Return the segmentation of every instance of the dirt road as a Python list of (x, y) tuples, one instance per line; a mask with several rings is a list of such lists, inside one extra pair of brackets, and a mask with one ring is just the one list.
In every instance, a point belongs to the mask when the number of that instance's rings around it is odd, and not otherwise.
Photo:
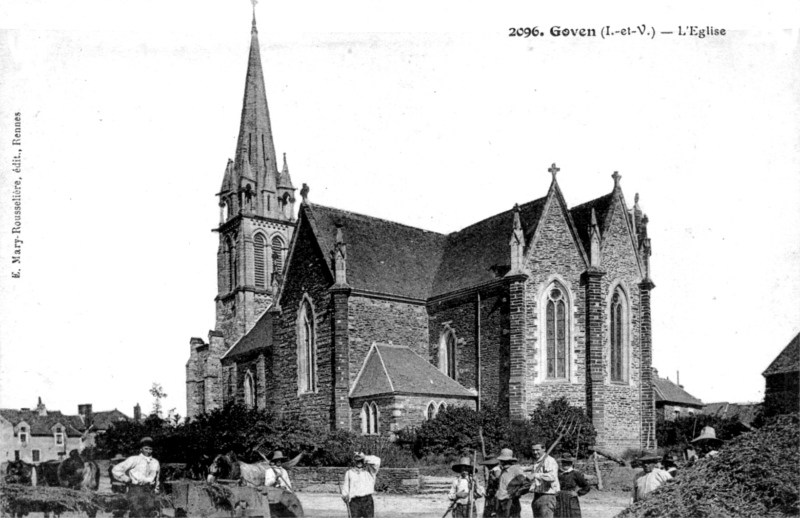
[[(422, 495), (412, 496), (380, 494), (375, 496), (376, 518), (441, 518), (448, 506), (446, 495)], [(630, 497), (629, 493), (593, 491), (581, 499), (582, 515), (586, 518), (611, 518), (626, 507)], [(326, 517), (347, 517), (344, 503), (338, 495), (313, 493), (298, 493), (307, 517), (319, 518)], [(531, 505), (531, 497), (527, 496), (522, 499), (522, 518), (532, 518)], [(478, 499), (478, 516), (482, 513), (482, 500)]]

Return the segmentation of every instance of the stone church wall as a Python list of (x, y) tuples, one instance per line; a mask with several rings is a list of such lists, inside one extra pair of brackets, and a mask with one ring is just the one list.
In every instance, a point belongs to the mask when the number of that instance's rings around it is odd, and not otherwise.
[(348, 315), (350, 358), (350, 386), (352, 387), (371, 346), (375, 342), (406, 346), (425, 358), (429, 359), (427, 348), (428, 324), (425, 306), (395, 301), (390, 301), (358, 295), (351, 295), (348, 300)]
[(474, 400), (437, 396), (398, 395), (387, 395), (383, 396), (358, 398), (351, 400), (351, 416), (352, 430), (358, 433), (362, 431), (362, 409), (364, 404), (376, 402), (379, 412), (378, 426), (380, 435), (392, 437), (398, 431), (411, 426), (417, 426), (426, 420), (426, 410), (431, 402), (439, 406), (443, 403), (449, 407), (467, 406), (474, 409), (475, 405)]
[[(298, 228), (299, 233), (292, 257), (280, 301), (280, 317), (276, 318), (273, 325), (273, 352), (271, 372), (275, 382), (270, 385), (271, 397), (275, 410), (301, 416), (320, 423), (332, 422), (333, 382), (331, 331), (332, 327), (330, 305), (331, 298), (328, 288), (332, 283), (324, 261), (308, 226)], [(296, 322), (299, 309), (306, 296), (311, 300), (315, 313), (314, 325), (316, 344), (316, 392), (298, 394), (297, 333)]]
[[(631, 240), (625, 207), (616, 199), (613, 217), (606, 224), (602, 247), (602, 268), (607, 272), (600, 281), (606, 305), (603, 326), (603, 341), (604, 371), (606, 375), (605, 398), (605, 433), (603, 439), (605, 447), (619, 451), (639, 445), (640, 437), (647, 438), (648, 431), (643, 429), (642, 412), (641, 374), (643, 368), (650, 369), (650, 365), (642, 366), (642, 352), (640, 336), (640, 300), (638, 283), (642, 281), (634, 246)], [(609, 331), (611, 298), (617, 285), (621, 287), (627, 297), (629, 305), (629, 344), (628, 378), (626, 383), (610, 382), (610, 338)], [(649, 431), (651, 441), (655, 440), (655, 430)]]
[[(480, 320), (481, 372), (480, 381), (483, 404), (508, 411), (508, 389), (507, 384), (509, 369), (508, 340), (509, 329), (508, 318), (508, 299), (506, 287), (501, 287), (487, 293), (482, 293), (480, 299)], [(443, 335), (449, 328), (455, 332), (457, 343), (456, 361), (457, 369), (457, 381), (469, 389), (477, 389), (477, 294), (472, 294), (462, 298), (429, 304), (428, 310), (430, 321), (429, 344), (429, 356), (433, 364), (438, 366), (440, 345)]]
[[(533, 359), (525, 365), (526, 380), (525, 415), (530, 415), (539, 401), (548, 402), (565, 396), (572, 404), (586, 407), (586, 315), (585, 289), (581, 280), (586, 265), (572, 236), (566, 219), (557, 198), (553, 196), (548, 212), (543, 217), (533, 248), (529, 253), (526, 266), (530, 276), (525, 285), (525, 326), (524, 331), (525, 357)], [(542, 335), (544, 330), (541, 326), (542, 301), (552, 281), (558, 281), (567, 291), (570, 307), (568, 324), (569, 342), (568, 380), (546, 380), (547, 367), (544, 361), (545, 344)]]

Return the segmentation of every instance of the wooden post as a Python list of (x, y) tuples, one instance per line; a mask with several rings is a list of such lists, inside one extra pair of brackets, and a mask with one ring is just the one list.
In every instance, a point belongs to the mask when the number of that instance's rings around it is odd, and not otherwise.
[(593, 458), (596, 474), (598, 481), (598, 490), (603, 490), (602, 474), (599, 468), (599, 466), (597, 458), (597, 452), (593, 453)]

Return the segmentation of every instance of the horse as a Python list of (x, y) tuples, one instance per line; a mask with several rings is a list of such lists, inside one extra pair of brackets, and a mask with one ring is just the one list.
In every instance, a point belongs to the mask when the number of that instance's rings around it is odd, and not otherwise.
[(265, 476), (266, 470), (270, 468), (269, 462), (264, 461), (253, 464), (249, 464), (238, 460), (235, 453), (229, 452), (230, 453), (217, 455), (214, 459), (208, 470), (207, 482), (212, 483), (218, 479), (237, 480), (243, 485), (258, 487), (263, 487), (265, 483)]
[(58, 483), (61, 487), (83, 490), (97, 490), (99, 486), (100, 471), (98, 465), (93, 461), (84, 459), (77, 449), (70, 450), (69, 457), (59, 464), (56, 472)]
[(16, 484), (36, 486), (38, 485), (38, 477), (37, 468), (34, 464), (30, 464), (21, 460), (16, 460), (14, 461), (9, 461), (6, 469), (5, 478), (6, 484)]

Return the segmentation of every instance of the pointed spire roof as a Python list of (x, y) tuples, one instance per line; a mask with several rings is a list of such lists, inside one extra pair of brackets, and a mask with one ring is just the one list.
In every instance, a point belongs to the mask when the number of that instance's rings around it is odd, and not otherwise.
[(251, 41), (240, 126), (234, 163), (236, 171), (239, 175), (243, 174), (248, 164), (260, 189), (274, 189), (278, 175), (276, 156), (266, 95), (256, 21), (254, 12), (251, 33)]
[(233, 160), (229, 159), (226, 166), (222, 184), (220, 188), (220, 194), (225, 193), (232, 189), (232, 185), (233, 167)]
[(281, 173), (279, 177), (278, 183), (278, 187), (286, 189), (294, 189), (291, 179), (287, 162), (286, 153), (283, 153), (283, 165)]

